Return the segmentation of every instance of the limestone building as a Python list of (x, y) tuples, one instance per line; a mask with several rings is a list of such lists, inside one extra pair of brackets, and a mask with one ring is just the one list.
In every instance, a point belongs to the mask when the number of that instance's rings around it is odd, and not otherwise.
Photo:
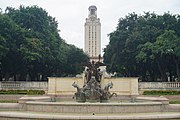
[(97, 18), (97, 7), (93, 5), (88, 8), (89, 12), (88, 18), (86, 18), (85, 27), (85, 44), (84, 49), (85, 51), (89, 56), (91, 60), (98, 61), (99, 56), (101, 53), (101, 25), (100, 20), (101, 19)]

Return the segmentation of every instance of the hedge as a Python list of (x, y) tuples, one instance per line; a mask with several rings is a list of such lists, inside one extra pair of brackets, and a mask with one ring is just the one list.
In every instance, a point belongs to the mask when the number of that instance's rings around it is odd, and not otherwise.
[(29, 95), (41, 95), (45, 94), (45, 91), (41, 90), (0, 90), (0, 94), (16, 94)]
[(143, 95), (180, 95), (180, 91), (172, 90), (153, 90), (151, 91), (145, 91), (144, 90)]
[(180, 104), (180, 99), (179, 101), (177, 100), (173, 101), (169, 101), (170, 104)]

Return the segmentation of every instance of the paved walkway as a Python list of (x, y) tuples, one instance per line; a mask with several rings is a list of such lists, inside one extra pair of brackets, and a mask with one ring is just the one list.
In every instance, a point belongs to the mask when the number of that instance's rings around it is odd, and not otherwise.
[(94, 116), (92, 112), (92, 114), (71, 114), (53, 113), (41, 113), (33, 112), (15, 111), (0, 111), (0, 118), (4, 118), (4, 119), (8, 120), (7, 118), (11, 119), (9, 120), (14, 120), (11, 118), (20, 119), (24, 119), (26, 120), (31, 119), (36, 119), (41, 120), (39, 119), (46, 120), (81, 120), (116, 120), (122, 120), (120, 119), (126, 120), (131, 119), (135, 120), (146, 119), (171, 119), (173, 118), (178, 120), (179, 118), (180, 120), (180, 112), (172, 112), (154, 113), (140, 113), (116, 114), (94, 114)]

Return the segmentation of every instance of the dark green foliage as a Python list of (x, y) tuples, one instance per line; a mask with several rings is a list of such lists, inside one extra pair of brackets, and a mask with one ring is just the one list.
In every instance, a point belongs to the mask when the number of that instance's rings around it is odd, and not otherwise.
[(45, 94), (45, 91), (43, 90), (28, 90), (27, 93), (27, 95), (41, 95)]
[(107, 70), (110, 72), (116, 72), (125, 76), (139, 76), (141, 80), (146, 81), (155, 81), (160, 78), (163, 81), (167, 81), (167, 77), (170, 76), (172, 82), (177, 78), (180, 80), (180, 21), (180, 15), (173, 15), (169, 13), (164, 13), (163, 15), (159, 15), (152, 13), (147, 12), (142, 15), (138, 15), (134, 13), (128, 15), (124, 18), (119, 19), (119, 22), (116, 30), (109, 34), (110, 42), (104, 50), (104, 62), (108, 65)]
[(153, 90), (151, 91), (145, 91), (144, 90), (143, 95), (180, 95), (180, 91), (172, 90)]
[(170, 104), (180, 104), (180, 99), (179, 101), (175, 100), (177, 101), (169, 101)]
[(41, 95), (45, 94), (45, 91), (41, 90), (0, 90), (0, 94), (16, 94), (29, 95)]
[(10, 78), (16, 80), (47, 80), (47, 77), (54, 76), (62, 76), (75, 75), (81, 72), (80, 66), (76, 65), (81, 63), (88, 62), (88, 56), (80, 49), (72, 45), (68, 45), (59, 35), (58, 24), (54, 17), (49, 16), (47, 12), (43, 9), (37, 6), (33, 6), (29, 7), (20, 6), (19, 9), (15, 9), (8, 6), (5, 13), (0, 13), (0, 77), (1, 81), (4, 77), (7, 82)]
[(0, 103), (18, 103), (18, 100), (0, 100)]

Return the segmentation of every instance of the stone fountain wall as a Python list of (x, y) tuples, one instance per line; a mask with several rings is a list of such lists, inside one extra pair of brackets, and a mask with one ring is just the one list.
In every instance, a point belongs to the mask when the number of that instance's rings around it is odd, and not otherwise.
[[(49, 77), (48, 80), (48, 94), (51, 95), (75, 95), (73, 94), (77, 91), (76, 90), (72, 85), (74, 81), (81, 87), (84, 85), (84, 80), (82, 78), (70, 77)], [(112, 81), (113, 83), (113, 88), (109, 91), (117, 93), (117, 95), (139, 95), (138, 90), (138, 78), (134, 77), (129, 77), (125, 78), (104, 78), (101, 82), (102, 89), (108, 83)]]

